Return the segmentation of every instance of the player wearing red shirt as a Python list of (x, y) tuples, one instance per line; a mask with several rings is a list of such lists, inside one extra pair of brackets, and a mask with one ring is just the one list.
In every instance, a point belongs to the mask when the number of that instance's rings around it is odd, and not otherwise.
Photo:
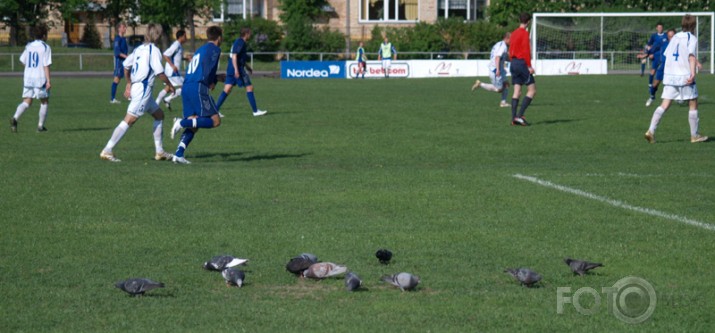
[[(530, 47), (529, 34), (526, 28), (531, 20), (531, 14), (527, 13), (522, 13), (519, 18), (520, 22), (520, 26), (511, 35), (510, 53), (511, 63), (510, 69), (512, 77), (512, 84), (514, 88), (512, 99), (512, 125), (525, 126), (530, 125), (524, 118), (525, 111), (534, 97), (536, 92), (535, 81), (533, 76), (534, 72), (531, 62), (531, 51)], [(521, 89), (523, 85), (527, 85), (527, 92), (522, 102), (521, 108), (519, 110), (519, 100), (521, 93)]]

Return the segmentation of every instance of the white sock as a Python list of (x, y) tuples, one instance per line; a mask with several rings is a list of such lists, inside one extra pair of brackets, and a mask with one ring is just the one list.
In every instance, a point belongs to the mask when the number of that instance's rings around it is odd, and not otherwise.
[(124, 121), (122, 121), (115, 129), (110, 139), (104, 149), (104, 151), (109, 152), (107, 153), (112, 153), (113, 148), (114, 148), (122, 138), (130, 126)]
[(16, 110), (16, 112), (14, 116), (14, 119), (18, 120), (29, 106), (30, 105), (25, 102), (23, 100), (23, 102), (19, 104)]
[(163, 125), (162, 127), (163, 121), (161, 120), (154, 120), (153, 125), (153, 133), (156, 152), (157, 153), (159, 153), (164, 152), (162, 139), (163, 131)]
[(698, 110), (690, 110), (688, 116), (688, 118), (690, 126), (691, 137), (697, 136), (698, 134), (699, 120), (698, 114)]
[(170, 102), (180, 96), (181, 96), (182, 89), (180, 88), (178, 88), (172, 95), (166, 98), (168, 102)]
[(165, 96), (167, 95), (167, 91), (162, 89), (159, 93), (155, 101), (157, 105), (161, 105), (160, 104)]
[(44, 125), (46, 118), (47, 114), (48, 104), (46, 103), (40, 105), (39, 116), (38, 128), (42, 128)]
[(655, 131), (662, 116), (664, 114), (666, 110), (659, 106), (654, 112), (651, 121), (650, 125), (649, 130), (651, 133), (655, 133)]
[(481, 83), (480, 87), (485, 90), (493, 92), (498, 92), (498, 89), (492, 84), (485, 83)]

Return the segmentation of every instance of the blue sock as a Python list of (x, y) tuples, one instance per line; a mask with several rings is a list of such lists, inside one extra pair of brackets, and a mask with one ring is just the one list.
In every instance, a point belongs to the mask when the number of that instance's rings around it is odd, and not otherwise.
[(654, 79), (654, 75), (650, 74), (652, 75), (649, 75), (649, 86), (652, 86), (653, 80)]
[(222, 91), (220, 95), (216, 104), (217, 111), (221, 107), (228, 95), (225, 91)]
[(180, 123), (183, 128), (213, 128), (213, 121), (211, 118), (205, 117), (198, 117), (200, 118), (186, 119), (182, 119)]
[(641, 65), (641, 75), (642, 77), (645, 71), (645, 63), (644, 63), (642, 64)]
[(507, 100), (508, 94), (508, 89), (506, 88), (504, 88), (502, 92), (502, 100), (505, 101)]
[(250, 105), (254, 113), (257, 112), (257, 107), (255, 99), (254, 94), (253, 92), (247, 92), (246, 94)]
[(111, 92), (111, 97), (110, 101), (115, 99), (117, 88), (118, 84), (114, 82), (112, 83)]
[(184, 157), (184, 154), (185, 150), (193, 139), (195, 134), (195, 132), (187, 129), (183, 133), (180, 140), (177, 150), (175, 154), (178, 157)]
[(651, 98), (654, 98), (655, 94), (657, 90), (657, 87), (653, 86), (650, 86), (649, 89), (650, 94)]

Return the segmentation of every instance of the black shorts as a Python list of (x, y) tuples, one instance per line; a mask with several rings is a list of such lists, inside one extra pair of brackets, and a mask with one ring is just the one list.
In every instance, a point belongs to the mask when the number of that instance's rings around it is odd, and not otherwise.
[(512, 59), (510, 67), (510, 70), (512, 78), (512, 85), (530, 85), (535, 83), (534, 77), (529, 71), (528, 67), (523, 59)]

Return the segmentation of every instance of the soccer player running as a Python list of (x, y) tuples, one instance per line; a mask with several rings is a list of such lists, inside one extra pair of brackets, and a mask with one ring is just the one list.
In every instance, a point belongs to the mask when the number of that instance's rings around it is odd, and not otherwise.
[(221, 122), (218, 110), (209, 92), (214, 89), (217, 81), (226, 79), (221, 74), (220, 78), (216, 73), (221, 52), (220, 45), (222, 41), (222, 29), (217, 26), (210, 26), (206, 32), (208, 42), (197, 50), (187, 68), (187, 73), (185, 78), (182, 97), (183, 107), (183, 119), (176, 118), (171, 133), (172, 140), (181, 128), (185, 128), (172, 161), (178, 164), (191, 164), (184, 156), (185, 152), (199, 128), (212, 128), (220, 126)]
[(390, 43), (388, 39), (385, 35), (383, 43), (381, 43), (380, 48), (378, 54), (378, 60), (382, 60), (382, 66), (385, 78), (389, 78), (389, 73), (391, 66), (391, 60), (397, 59), (397, 52), (395, 48), (391, 42)]
[(362, 75), (363, 80), (365, 76), (366, 66), (366, 62), (367, 58), (364, 51), (364, 43), (360, 40), (358, 48), (356, 52), (356, 59), (358, 66), (356, 77)]
[(232, 90), (233, 86), (245, 87), (246, 91), (246, 95), (254, 116), (260, 116), (265, 115), (267, 111), (258, 109), (254, 95), (252, 83), (248, 74), (252, 74), (253, 70), (247, 63), (249, 59), (247, 53), (248, 42), (252, 34), (250, 28), (245, 27), (240, 29), (240, 37), (235, 40), (231, 48), (230, 55), (230, 60), (227, 68), (224, 89), (220, 95), (216, 104), (217, 111), (219, 110)]
[(12, 133), (17, 133), (18, 121), (24, 112), (31, 106), (33, 99), (39, 99), (41, 103), (39, 113), (39, 118), (37, 130), (39, 132), (47, 131), (44, 125), (46, 119), (51, 86), (50, 77), (50, 66), (52, 63), (51, 48), (44, 42), (47, 36), (47, 27), (39, 24), (33, 27), (31, 31), (34, 41), (28, 43), (20, 57), (20, 62), (25, 66), (22, 97), (23, 101), (19, 104), (14, 115), (10, 120)]
[[(522, 13), (519, 18), (520, 24), (518, 28), (511, 33), (509, 54), (511, 59), (511, 64), (510, 68), (512, 79), (512, 83), (514, 90), (511, 103), (512, 113), (512, 125), (525, 126), (530, 126), (524, 117), (524, 113), (536, 94), (535, 80), (533, 76), (534, 72), (531, 62), (531, 51), (530, 47), (529, 34), (526, 28), (531, 20), (531, 14), (527, 13)], [(527, 90), (526, 95), (523, 99), (522, 104), (520, 109), (518, 109), (522, 86), (527, 86)]]
[(663, 31), (663, 24), (659, 22), (656, 26), (656, 32), (651, 35), (647, 43), (646, 48), (648, 52), (648, 56), (651, 60), (651, 69), (649, 77), (649, 92), (651, 97), (647, 101), (645, 106), (649, 106), (654, 100), (655, 90), (653, 90), (653, 85), (654, 77), (659, 66), (661, 61), (660, 56), (659, 56), (662, 52), (661, 47), (662, 49), (663, 44), (668, 42), (668, 37)]
[(505, 101), (508, 95), (508, 83), (504, 81), (505, 75), (504, 64), (508, 55), (508, 50), (511, 34), (510, 32), (506, 32), (502, 40), (496, 43), (491, 50), (489, 66), (491, 84), (483, 83), (478, 79), (472, 87), (472, 91), (481, 87), (483, 89), (488, 91), (501, 93), (502, 99), (500, 103), (500, 107), (510, 107), (511, 105)]
[(162, 34), (162, 29), (160, 25), (148, 24), (144, 43), (136, 48), (123, 62), (127, 83), (124, 96), (131, 99), (125, 117), (115, 129), (106, 145), (100, 154), (100, 159), (112, 162), (121, 162), (113, 153), (113, 148), (118, 144), (130, 127), (146, 112), (153, 116), (154, 120), (152, 132), (155, 146), (155, 160), (170, 160), (174, 156), (164, 151), (162, 142), (164, 113), (152, 98), (152, 94), (154, 81), (157, 76), (166, 84), (170, 91), (175, 90), (163, 70), (159, 48), (154, 44)]
[(667, 40), (662, 44), (659, 52), (653, 57), (657, 57), (659, 60), (659, 66), (656, 70), (655, 77), (652, 84), (650, 88), (650, 98), (646, 102), (645, 106), (647, 107), (650, 106), (655, 99), (655, 94), (657, 91), (659, 86), (663, 79), (664, 73), (665, 61), (664, 52), (668, 45), (670, 40), (676, 33), (674, 29), (669, 29), (667, 32)]
[(693, 33), (696, 23), (696, 17), (686, 14), (681, 21), (682, 31), (674, 35), (664, 52), (665, 62), (663, 82), (664, 86), (661, 105), (654, 111), (649, 128), (645, 135), (645, 139), (650, 143), (655, 143), (655, 132), (663, 114), (667, 111), (673, 99), (681, 99), (688, 102), (689, 106), (688, 120), (690, 125), (691, 143), (705, 142), (709, 138), (698, 133), (699, 120), (698, 113), (698, 92), (695, 81), (697, 62), (696, 56), (697, 48), (697, 38)]
[(114, 51), (114, 76), (111, 90), (110, 103), (115, 104), (121, 103), (115, 98), (116, 96), (117, 87), (120, 81), (124, 76), (124, 67), (122, 63), (127, 56), (128, 52), (128, 47), (126, 39), (124, 36), (127, 28), (126, 23), (120, 22), (117, 26), (118, 35), (115, 37), (113, 45)]
[(180, 72), (182, 61), (191, 59), (184, 58), (183, 53), (184, 51), (182, 46), (187, 40), (186, 34), (184, 30), (178, 30), (175, 35), (176, 39), (169, 48), (164, 51), (163, 56), (165, 62), (164, 72), (171, 82), (176, 91), (167, 97), (164, 97), (171, 91), (168, 85), (162, 90), (159, 93), (155, 101), (158, 106), (163, 101), (165, 105), (168, 109), (171, 109), (171, 101), (180, 96), (182, 91), (181, 87), (183, 84), (184, 79)]

